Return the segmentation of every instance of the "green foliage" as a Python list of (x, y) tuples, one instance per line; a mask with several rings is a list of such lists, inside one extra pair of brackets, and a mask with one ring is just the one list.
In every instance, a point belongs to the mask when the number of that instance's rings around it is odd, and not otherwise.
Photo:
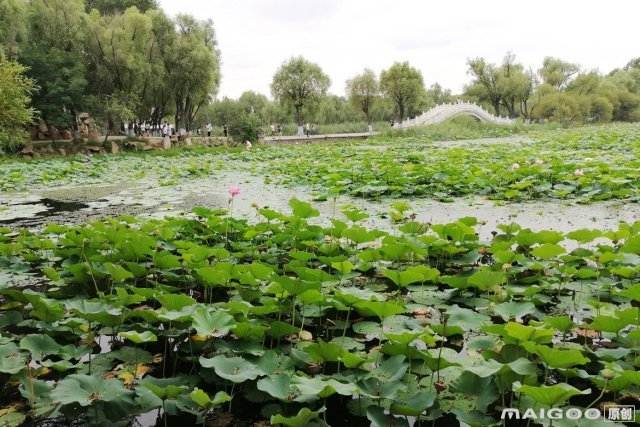
[(293, 57), (281, 65), (274, 75), (271, 85), (272, 95), (281, 102), (292, 107), (295, 111), (296, 122), (300, 127), (304, 122), (303, 108), (311, 101), (313, 101), (324, 95), (328, 89), (330, 84), (330, 80), (328, 76), (322, 72), (321, 68), (317, 65), (308, 61), (301, 56), (297, 57)]
[(423, 79), (421, 72), (415, 68), (410, 66), (408, 62), (401, 63), (397, 62), (387, 70), (382, 71), (380, 77), (380, 88), (383, 93), (394, 101), (396, 105), (397, 121), (400, 122), (405, 119), (407, 110), (416, 104), (425, 91)]
[(264, 123), (257, 114), (247, 113), (243, 112), (226, 122), (228, 125), (229, 135), (239, 142), (244, 144), (244, 141), (257, 142), (259, 135), (262, 131), (262, 127)]
[(25, 126), (32, 122), (33, 114), (33, 109), (29, 108), (31, 96), (36, 87), (34, 81), (25, 76), (26, 68), (18, 63), (8, 60), (1, 51), (0, 54), (0, 153), (4, 151), (16, 151), (20, 148), (26, 137), (24, 130)]
[(377, 97), (379, 92), (379, 83), (377, 77), (373, 71), (369, 69), (365, 69), (363, 73), (354, 77), (346, 81), (346, 92), (350, 102), (360, 108), (365, 115), (367, 123), (371, 124), (371, 108)]

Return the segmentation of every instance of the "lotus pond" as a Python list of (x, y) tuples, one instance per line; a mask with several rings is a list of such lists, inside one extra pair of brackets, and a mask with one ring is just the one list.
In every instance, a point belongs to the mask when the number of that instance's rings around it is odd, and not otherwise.
[[(0, 163), (16, 175), (2, 177), (4, 188), (44, 187), (123, 180), (139, 173), (173, 187), (171, 180), (197, 180), (210, 175), (263, 173), (268, 181), (295, 186), (295, 194), (306, 194), (277, 206), (234, 206), (240, 197), (228, 197), (228, 209), (194, 208), (190, 214), (156, 219), (123, 215), (77, 225), (50, 224), (38, 229), (0, 228), (0, 426), (169, 426), (173, 425), (242, 426), (500, 426), (502, 408), (602, 409), (606, 405), (640, 405), (640, 223), (621, 213), (604, 227), (598, 222), (561, 231), (508, 221), (492, 223), (490, 234), (484, 221), (467, 214), (446, 221), (424, 217), (422, 199), (458, 200), (457, 196), (499, 198), (498, 204), (517, 205), (530, 198), (553, 207), (556, 199), (586, 203), (585, 210), (605, 204), (604, 198), (635, 203), (638, 192), (637, 154), (640, 132), (636, 125), (527, 134), (519, 139), (453, 145), (420, 140), (419, 136), (338, 144), (264, 147), (250, 152), (217, 150), (181, 152), (168, 156), (121, 156)], [(577, 420), (543, 420), (537, 423), (511, 420), (506, 425), (577, 426)], [(384, 219), (366, 208), (372, 204), (386, 205)], [(601, 420), (584, 420), (580, 426), (612, 425)], [(16, 177), (28, 169), (29, 181)]]

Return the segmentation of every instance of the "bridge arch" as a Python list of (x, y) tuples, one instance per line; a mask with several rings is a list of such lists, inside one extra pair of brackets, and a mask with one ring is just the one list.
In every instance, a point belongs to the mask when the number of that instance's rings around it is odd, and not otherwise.
[(487, 111), (477, 104), (469, 102), (457, 101), (459, 102), (442, 104), (436, 106), (423, 114), (412, 119), (408, 119), (402, 122), (399, 127), (403, 128), (408, 127), (427, 125), (440, 123), (462, 115), (469, 115), (483, 122), (493, 123), (503, 125), (511, 125), (515, 123), (514, 119), (503, 117), (497, 117)]

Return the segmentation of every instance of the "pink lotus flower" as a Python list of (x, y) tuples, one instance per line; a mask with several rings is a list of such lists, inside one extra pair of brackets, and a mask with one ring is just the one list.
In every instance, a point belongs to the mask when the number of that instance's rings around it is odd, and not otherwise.
[(584, 171), (581, 169), (576, 169), (573, 174), (575, 175), (573, 176), (582, 176), (584, 175)]
[(541, 165), (545, 162), (541, 159), (538, 159), (534, 162), (538, 165)]
[(512, 169), (515, 170), (520, 168), (520, 165), (518, 163), (514, 163), (512, 166)]
[(228, 191), (232, 198), (240, 194), (240, 187), (236, 185), (231, 185), (228, 190)]

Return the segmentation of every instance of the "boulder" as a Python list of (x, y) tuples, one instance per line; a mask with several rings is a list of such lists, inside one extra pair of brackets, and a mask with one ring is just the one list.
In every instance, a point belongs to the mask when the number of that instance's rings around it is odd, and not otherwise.
[(66, 150), (62, 148), (61, 148), (58, 150), (61, 155), (63, 156), (67, 156)]
[(117, 154), (120, 152), (120, 148), (118, 144), (114, 141), (110, 141), (110, 153), (113, 154)]
[(43, 134), (47, 135), (49, 130), (47, 124), (42, 120), (40, 120), (37, 127), (39, 132), (43, 133)]
[(163, 141), (163, 149), (166, 150), (171, 149), (172, 147), (172, 145), (170, 137), (166, 136)]
[(88, 138), (88, 142), (93, 143), (98, 143), (102, 142), (100, 140), (101, 138), (99, 132), (98, 133), (97, 129), (92, 129), (89, 133)]
[(66, 129), (62, 132), (61, 137), (62, 135), (62, 139), (69, 140), (73, 139), (73, 135), (71, 131), (68, 129)]

